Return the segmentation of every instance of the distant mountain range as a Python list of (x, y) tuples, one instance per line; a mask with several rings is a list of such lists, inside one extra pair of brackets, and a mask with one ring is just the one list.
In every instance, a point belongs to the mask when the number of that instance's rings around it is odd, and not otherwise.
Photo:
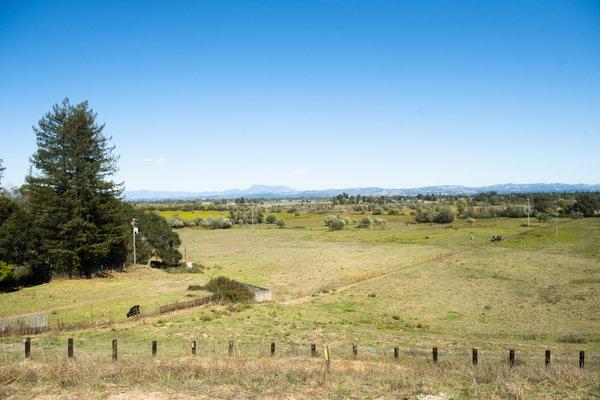
[(242, 197), (251, 198), (317, 198), (332, 197), (344, 192), (350, 195), (368, 195), (375, 196), (384, 195), (388, 196), (392, 195), (415, 196), (419, 194), (470, 195), (485, 192), (495, 191), (501, 194), (516, 193), (567, 192), (588, 191), (600, 191), (600, 184), (573, 184), (551, 183), (514, 184), (509, 183), (478, 187), (452, 186), (430, 186), (414, 188), (390, 189), (373, 187), (315, 190), (299, 190), (283, 185), (270, 186), (266, 185), (254, 185), (247, 189), (234, 189), (223, 191), (188, 192), (184, 191), (153, 191), (149, 190), (125, 191), (124, 196), (127, 201), (169, 200), (216, 199), (222, 198), (229, 199)]

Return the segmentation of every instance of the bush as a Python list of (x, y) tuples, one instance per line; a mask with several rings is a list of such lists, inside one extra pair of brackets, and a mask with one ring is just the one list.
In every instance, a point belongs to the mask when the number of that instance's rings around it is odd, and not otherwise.
[(329, 215), (324, 219), (324, 223), (326, 226), (330, 226), (333, 223), (338, 220), (338, 217), (335, 215)]
[(276, 224), (278, 228), (284, 228), (286, 223), (285, 220), (281, 219), (278, 218), (275, 223)]
[(453, 222), (454, 218), (455, 218), (454, 211), (448, 207), (440, 205), (434, 206), (427, 206), (421, 207), (416, 210), (415, 220), (420, 223), (425, 222), (444, 223), (448, 223)]
[(344, 230), (346, 227), (346, 222), (342, 219), (336, 219), (336, 220), (329, 224), (329, 229), (332, 230)]
[(387, 223), (387, 221), (386, 220), (382, 218), (376, 217), (375, 219), (374, 217), (373, 223), (378, 226), (381, 227), (385, 226)]
[(542, 212), (538, 212), (536, 216), (539, 222), (546, 222), (550, 220), (550, 216), (546, 213)]
[(239, 282), (225, 277), (220, 276), (212, 279), (202, 288), (208, 291), (212, 292), (216, 301), (243, 302), (251, 301), (255, 298), (253, 292), (246, 286)]
[(168, 219), (167, 222), (171, 228), (175, 229), (179, 229), (185, 227), (186, 225), (184, 220), (177, 216), (175, 216), (173, 217)]
[(374, 205), (371, 209), (373, 215), (381, 215), (383, 212), (382, 208), (378, 206)]
[(269, 214), (266, 218), (266, 223), (269, 224), (274, 224), (276, 223), (278, 218), (277, 217), (275, 214)]
[(358, 228), (372, 228), (373, 222), (370, 217), (364, 217), (360, 222), (358, 225)]
[(399, 209), (397, 208), (390, 208), (388, 211), (388, 215), (399, 215), (400, 213)]
[(474, 218), (469, 216), (469, 217), (466, 218), (466, 222), (471, 225), (474, 224), (475, 220)]
[(0, 289), (8, 289), (12, 288), (15, 284), (15, 280), (13, 272), (15, 267), (0, 260)]
[(215, 219), (211, 218), (207, 218), (207, 219), (203, 221), (202, 226), (206, 228), (217, 229), (227, 229), (231, 228), (233, 224), (231, 220), (222, 216), (219, 217)]

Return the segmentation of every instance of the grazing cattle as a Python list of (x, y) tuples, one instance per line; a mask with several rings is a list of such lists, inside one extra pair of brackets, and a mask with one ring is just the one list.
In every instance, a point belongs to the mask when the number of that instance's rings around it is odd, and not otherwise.
[(491, 242), (497, 242), (502, 241), (502, 236), (492, 236)]
[(426, 239), (430, 239), (429, 236), (425, 236)]
[(141, 313), (140, 311), (140, 307), (139, 305), (135, 305), (133, 306), (132, 306), (127, 314), (127, 318), (131, 318), (130, 317), (139, 315)]

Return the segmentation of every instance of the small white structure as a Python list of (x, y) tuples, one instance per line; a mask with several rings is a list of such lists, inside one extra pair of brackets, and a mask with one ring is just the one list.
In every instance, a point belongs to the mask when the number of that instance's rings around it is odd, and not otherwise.
[(257, 302), (264, 302), (272, 300), (272, 292), (268, 289), (254, 285), (249, 284), (241, 282), (239, 283), (241, 283), (252, 291), (254, 295), (254, 300)]

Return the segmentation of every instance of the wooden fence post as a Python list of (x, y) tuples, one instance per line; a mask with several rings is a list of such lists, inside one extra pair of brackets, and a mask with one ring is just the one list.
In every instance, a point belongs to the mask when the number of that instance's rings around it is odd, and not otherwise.
[(317, 355), (316, 344), (311, 344), (311, 357), (316, 357)]
[(73, 338), (68, 338), (67, 350), (67, 354), (68, 358), (73, 358), (73, 351), (74, 353), (73, 344)]
[(271, 344), (270, 353), (272, 357), (275, 355), (275, 342), (271, 342)]
[(399, 349), (398, 347), (394, 347), (394, 358), (397, 359), (399, 358)]
[(579, 354), (579, 368), (584, 368), (585, 362), (585, 351), (580, 351)]
[(113, 339), (112, 342), (112, 361), (115, 362), (116, 362), (118, 357), (117, 350), (117, 339)]
[(324, 354), (325, 360), (326, 372), (328, 372), (329, 373), (331, 369), (331, 358), (330, 354), (329, 347), (330, 346), (326, 345), (324, 347)]
[(30, 358), (31, 350), (31, 339), (32, 338), (28, 337), (25, 339), (24, 346), (25, 358)]
[(509, 364), (511, 367), (515, 365), (515, 353), (514, 349), (510, 349), (509, 352)]
[(358, 352), (356, 344), (353, 344), (352, 346), (353, 358), (355, 358), (356, 360)]
[(228, 353), (230, 357), (233, 356), (234, 344), (234, 342), (233, 341), (229, 341), (228, 348)]
[(473, 365), (477, 365), (478, 363), (478, 349), (476, 348), (472, 348), (472, 363)]
[(545, 366), (548, 367), (550, 365), (551, 361), (551, 351), (549, 350), (545, 350)]
[(154, 340), (152, 342), (152, 355), (153, 357), (157, 355), (157, 342), (158, 341)]
[(193, 342), (192, 340), (191, 349), (191, 353), (192, 355), (196, 355), (196, 351), (197, 345), (195, 339)]
[(432, 350), (432, 358), (434, 363), (437, 363), (438, 361), (438, 349), (437, 347), (433, 347)]

